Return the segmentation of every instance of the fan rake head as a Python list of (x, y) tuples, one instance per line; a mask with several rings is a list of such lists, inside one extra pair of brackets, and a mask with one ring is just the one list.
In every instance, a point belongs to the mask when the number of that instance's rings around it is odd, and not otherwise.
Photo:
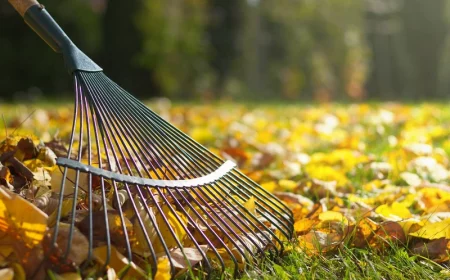
[[(87, 270), (94, 259), (107, 267), (114, 259), (116, 254), (122, 254), (127, 260), (124, 264), (124, 274), (134, 269), (130, 262), (148, 265), (154, 275), (160, 263), (167, 257), (172, 277), (187, 270), (193, 273), (201, 271), (207, 275), (216, 270), (223, 272), (230, 267), (235, 274), (243, 266), (254, 264), (260, 254), (279, 255), (283, 250), (283, 242), (292, 236), (292, 215), (289, 209), (276, 198), (237, 170), (231, 161), (225, 162), (160, 117), (100, 72), (93, 73), (74, 71), (76, 97), (72, 132), (67, 158), (57, 158), (62, 177), (58, 209), (52, 244), (58, 244), (61, 256), (67, 261), (76, 231), (80, 230), (88, 239), (87, 259), (80, 268)], [(62, 232), (60, 220), (68, 224), (69, 232), (64, 243), (58, 235)], [(72, 204), (64, 207), (68, 195)]]

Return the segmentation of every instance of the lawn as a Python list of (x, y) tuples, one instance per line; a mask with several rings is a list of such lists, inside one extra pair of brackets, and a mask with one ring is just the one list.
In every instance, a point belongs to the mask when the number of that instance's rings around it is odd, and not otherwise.
[[(450, 111), (445, 104), (406, 104), (389, 103), (305, 105), (236, 104), (232, 103), (202, 105), (196, 104), (175, 104), (162, 100), (149, 103), (150, 107), (166, 119), (220, 156), (235, 161), (244, 173), (285, 202), (294, 213), (294, 239), (286, 241), (286, 251), (279, 259), (263, 261), (255, 267), (249, 267), (240, 274), (243, 279), (450, 279), (449, 259), (450, 239), (450, 187), (449, 183)], [(19, 140), (30, 136), (35, 143), (67, 138), (71, 130), (72, 109), (70, 104), (35, 104), (31, 107), (23, 105), (0, 105), (3, 119), (0, 131), (1, 139), (17, 139), (0, 144), (0, 155), (16, 147)], [(13, 248), (2, 253), (2, 272), (21, 276), (28, 271), (18, 251)], [(15, 176), (0, 165), (0, 184), (8, 184), (29, 201), (36, 202), (15, 186)], [(11, 225), (0, 229), (5, 234), (20, 229)], [(34, 173), (33, 166), (16, 152), (16, 156)], [(0, 207), (0, 218), (5, 219), (5, 211)]]

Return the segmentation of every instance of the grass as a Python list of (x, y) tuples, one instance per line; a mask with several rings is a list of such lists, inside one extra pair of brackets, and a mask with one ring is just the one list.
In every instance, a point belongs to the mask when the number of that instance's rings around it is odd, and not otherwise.
[(273, 279), (287, 280), (290, 279), (306, 279), (310, 280), (319, 279), (374, 279), (450, 279), (450, 271), (443, 266), (424, 258), (409, 255), (404, 248), (393, 248), (382, 254), (372, 250), (352, 248), (344, 246), (333, 254), (310, 256), (303, 252), (296, 252), (290, 253), (283, 257), (278, 262), (268, 261), (258, 268), (244, 272), (241, 280), (262, 279), (266, 280)]

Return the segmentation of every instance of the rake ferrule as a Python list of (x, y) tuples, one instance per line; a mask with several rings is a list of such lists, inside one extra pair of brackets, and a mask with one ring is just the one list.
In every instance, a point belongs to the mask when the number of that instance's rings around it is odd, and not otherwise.
[(102, 69), (79, 49), (70, 39), (50, 15), (40, 4), (31, 6), (25, 13), (24, 18), (25, 22), (57, 53), (62, 53), (67, 70), (71, 75), (74, 71), (97, 72), (103, 71)]

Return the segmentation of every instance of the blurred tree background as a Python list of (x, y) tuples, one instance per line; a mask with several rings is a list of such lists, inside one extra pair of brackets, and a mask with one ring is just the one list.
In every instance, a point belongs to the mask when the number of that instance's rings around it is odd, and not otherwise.
[[(141, 98), (161, 96), (177, 99), (237, 99), (268, 100), (272, 99), (328, 101), (333, 100), (350, 101), (370, 99), (415, 99), (446, 98), (450, 96), (450, 0), (176, 0), (40, 0), (77, 45), (104, 68), (105, 73), (122, 86)], [(63, 67), (62, 59), (57, 55), (28, 28), (6, 1), (0, 1), (0, 98), (4, 100), (32, 101), (42, 97), (60, 97), (62, 92), (66, 92), (69, 99), (72, 85)]]

